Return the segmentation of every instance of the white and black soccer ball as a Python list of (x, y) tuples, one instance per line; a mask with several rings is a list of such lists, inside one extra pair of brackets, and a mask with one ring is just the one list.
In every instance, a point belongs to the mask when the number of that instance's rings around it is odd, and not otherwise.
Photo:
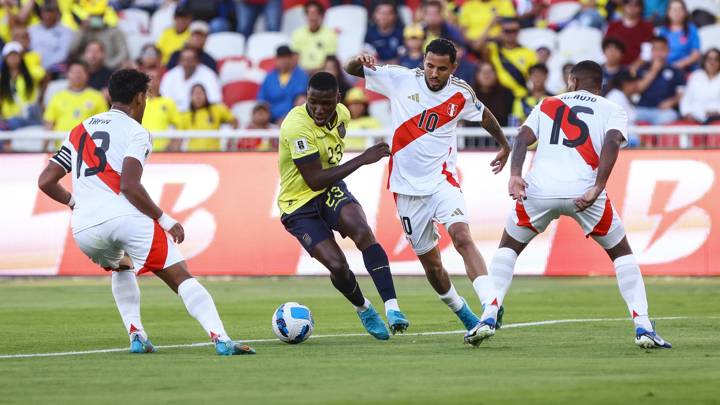
[(273, 330), (278, 339), (289, 344), (296, 344), (304, 342), (312, 335), (314, 327), (314, 322), (312, 314), (309, 308), (296, 302), (288, 302), (279, 306), (272, 316), (272, 324)]

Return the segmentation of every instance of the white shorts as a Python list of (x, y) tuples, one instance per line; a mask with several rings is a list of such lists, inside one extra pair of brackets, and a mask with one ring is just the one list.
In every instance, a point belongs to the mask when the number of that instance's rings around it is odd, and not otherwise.
[(398, 194), (395, 195), (398, 213), (405, 233), (414, 250), (417, 255), (425, 254), (437, 246), (440, 237), (437, 227), (437, 223), (443, 224), (446, 229), (458, 222), (468, 223), (466, 205), (462, 192), (459, 188), (445, 182), (435, 194), (424, 196), (414, 196)]
[(516, 201), (516, 206), (507, 221), (506, 230), (511, 237), (523, 243), (527, 243), (538, 234), (543, 232), (550, 223), (562, 215), (573, 218), (582, 228), (586, 236), (594, 239), (605, 249), (609, 249), (617, 245), (625, 235), (625, 230), (615, 210), (607, 196), (603, 193), (592, 206), (581, 212), (576, 212), (576, 207), (573, 198), (557, 199), (546, 199), (528, 198), (521, 203)]
[(73, 235), (76, 243), (83, 252), (94, 262), (107, 270), (117, 269), (125, 253), (131, 258), (135, 271), (139, 274), (158, 271), (184, 260), (176, 246), (167, 233), (160, 226), (157, 222), (144, 215), (133, 215), (114, 218), (92, 227), (83, 230)]

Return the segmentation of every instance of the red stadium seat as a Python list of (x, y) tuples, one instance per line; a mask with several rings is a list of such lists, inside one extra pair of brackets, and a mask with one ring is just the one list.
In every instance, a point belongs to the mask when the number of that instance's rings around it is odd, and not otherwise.
[(223, 94), (223, 102), (228, 106), (232, 106), (238, 102), (252, 100), (256, 99), (260, 86), (259, 84), (251, 81), (238, 81), (229, 83), (223, 86), (222, 90)]
[(275, 59), (276, 58), (272, 57), (270, 58), (264, 59), (260, 61), (257, 67), (267, 72), (268, 72), (272, 71), (275, 67)]
[(244, 56), (231, 56), (229, 57), (223, 58), (217, 61), (217, 68), (218, 72), (222, 70), (223, 65), (228, 62), (244, 62), (250, 64), (250, 62), (248, 58)]
[[(283, 9), (286, 10), (296, 6), (302, 6), (307, 3), (307, 0), (283, 0)], [(324, 6), (326, 8), (330, 7), (329, 0), (318, 0), (318, 2)]]

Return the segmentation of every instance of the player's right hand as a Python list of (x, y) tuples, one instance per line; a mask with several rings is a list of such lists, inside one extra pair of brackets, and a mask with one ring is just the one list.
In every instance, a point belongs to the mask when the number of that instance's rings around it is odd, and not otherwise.
[(363, 157), (364, 164), (371, 164), (376, 162), (380, 160), (384, 157), (391, 156), (390, 148), (388, 144), (384, 142), (380, 143), (372, 146), (364, 151), (361, 156)]
[(375, 57), (369, 54), (362, 54), (358, 56), (357, 56), (356, 60), (363, 65), (363, 66), (373, 70), (376, 70), (376, 66), (375, 68), (376, 62)]
[(509, 184), (508, 186), (509, 190), (509, 194), (513, 200), (517, 200), (521, 201), (527, 198), (525, 189), (529, 185), (525, 181), (521, 176), (511, 176), (509, 180)]
[(175, 243), (179, 244), (183, 242), (185, 237), (184, 230), (183, 226), (178, 222), (168, 230), (168, 232), (172, 238)]

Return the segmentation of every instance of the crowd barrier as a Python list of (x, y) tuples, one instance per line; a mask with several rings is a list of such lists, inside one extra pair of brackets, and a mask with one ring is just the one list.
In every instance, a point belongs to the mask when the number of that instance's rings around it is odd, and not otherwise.
[[(180, 247), (193, 273), (200, 275), (301, 275), (326, 273), (282, 227), (275, 202), (279, 187), (275, 153), (167, 153), (153, 155), (144, 172), (143, 181), (151, 196), (169, 214), (181, 221), (186, 231), (186, 240)], [(621, 152), (608, 188), (608, 194), (627, 227), (629, 240), (646, 275), (698, 276), (720, 275), (720, 185), (715, 181), (720, 173), (720, 151), (667, 151), (627, 150)], [(37, 189), (37, 177), (47, 163), (48, 154), (0, 154), (0, 195), (0, 275), (11, 276), (34, 275), (104, 275), (104, 271), (91, 263), (76, 247), (70, 231), (70, 210), (48, 199)], [(466, 152), (459, 155), (458, 164), (462, 187), (467, 202), (473, 237), (487, 261), (493, 256), (513, 203), (507, 194), (508, 168), (499, 175), (490, 173), (491, 152)], [(518, 275), (613, 275), (612, 265), (602, 250), (584, 237), (578, 225), (562, 218), (536, 238), (521, 256), (515, 269)], [(362, 204), (377, 238), (387, 251), (394, 274), (422, 275), (422, 270), (403, 234), (391, 195), (385, 188), (387, 165), (385, 161), (361, 168), (347, 179), (349, 188)], [(440, 244), (447, 269), (453, 274), (464, 274), (464, 265), (444, 230)], [(338, 237), (339, 243), (357, 274), (365, 274), (362, 257), (351, 242)], [(67, 175), (63, 181), (68, 187), (71, 179)]]

